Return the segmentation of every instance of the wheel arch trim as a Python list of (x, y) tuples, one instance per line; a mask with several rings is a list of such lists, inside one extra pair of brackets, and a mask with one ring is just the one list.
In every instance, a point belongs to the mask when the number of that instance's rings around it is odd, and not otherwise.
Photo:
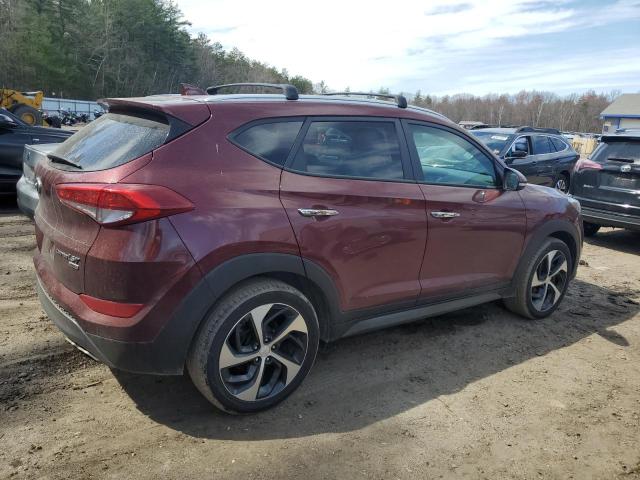
[[(543, 242), (548, 238), (556, 238), (566, 243), (572, 255), (572, 263), (571, 267), (570, 278), (574, 278), (577, 270), (582, 246), (582, 242), (581, 235), (576, 226), (569, 221), (557, 219), (553, 219), (546, 222), (537, 228), (531, 235), (523, 251), (513, 277), (512, 284), (521, 275), (526, 267), (527, 259), (531, 257)], [(572, 244), (566, 241), (570, 239)]]

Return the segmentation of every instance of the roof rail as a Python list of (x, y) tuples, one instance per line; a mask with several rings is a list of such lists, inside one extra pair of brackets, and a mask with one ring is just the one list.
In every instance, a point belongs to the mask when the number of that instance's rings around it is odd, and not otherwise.
[(218, 90), (223, 88), (244, 87), (263, 87), (281, 90), (287, 100), (298, 100), (299, 96), (297, 88), (295, 86), (288, 84), (255, 83), (233, 83), (231, 84), (227, 84), (208, 87), (206, 91), (209, 95), (214, 95), (218, 94)]
[(516, 129), (516, 133), (531, 132), (542, 133), (546, 133), (560, 135), (561, 133), (558, 129), (552, 128), (542, 128), (526, 126), (522, 126)]
[(396, 103), (399, 108), (407, 108), (408, 105), (407, 100), (403, 95), (399, 94), (400, 95), (384, 94), (376, 93), (368, 92), (370, 93), (362, 92), (332, 92), (328, 93), (322, 93), (322, 95), (333, 96), (353, 96), (351, 95), (360, 96), (366, 96), (370, 98), (378, 97), (394, 99)]

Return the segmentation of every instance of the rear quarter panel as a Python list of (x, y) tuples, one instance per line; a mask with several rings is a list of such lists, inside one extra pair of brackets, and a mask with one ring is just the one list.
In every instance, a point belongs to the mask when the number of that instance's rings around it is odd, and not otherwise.
[(196, 207), (193, 211), (170, 217), (171, 221), (203, 273), (207, 273), (213, 268), (226, 260), (242, 254), (267, 252), (299, 255), (299, 249), (290, 224), (279, 198), (280, 169), (255, 158), (229, 142), (225, 136), (246, 121), (231, 111), (228, 115), (216, 116), (183, 136), (156, 150), (149, 165), (125, 179), (126, 182), (156, 184), (168, 187), (188, 198)]

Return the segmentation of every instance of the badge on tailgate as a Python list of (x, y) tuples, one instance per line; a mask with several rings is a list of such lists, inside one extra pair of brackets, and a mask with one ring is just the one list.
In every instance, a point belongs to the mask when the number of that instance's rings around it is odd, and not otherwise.
[(76, 270), (78, 270), (80, 265), (80, 257), (78, 257), (62, 251), (56, 247), (55, 252), (56, 254), (67, 260), (68, 265), (72, 268)]

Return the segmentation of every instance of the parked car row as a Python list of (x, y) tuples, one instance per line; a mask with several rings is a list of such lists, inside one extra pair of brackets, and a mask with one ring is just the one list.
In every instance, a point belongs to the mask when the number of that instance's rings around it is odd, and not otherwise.
[(70, 131), (29, 125), (5, 109), (0, 109), (0, 195), (16, 195), (16, 185), (23, 172), (23, 154), (24, 146), (28, 144), (45, 144), (62, 142), (72, 135)]

